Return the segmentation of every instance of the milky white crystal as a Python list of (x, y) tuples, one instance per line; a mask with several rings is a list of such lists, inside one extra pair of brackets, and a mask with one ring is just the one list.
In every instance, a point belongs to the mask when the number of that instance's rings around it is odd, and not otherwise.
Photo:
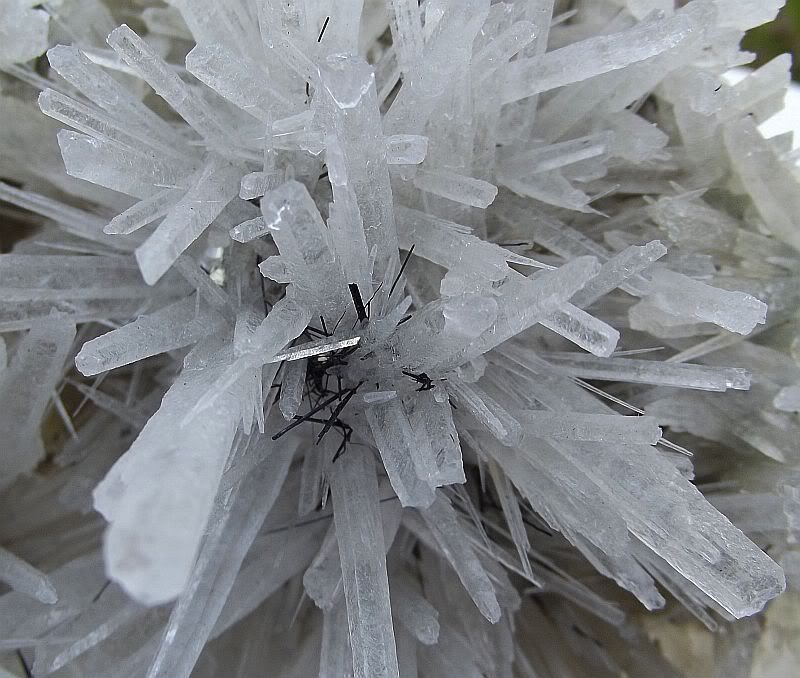
[(175, 678), (258, 675), (331, 677), (676, 675), (637, 609), (682, 608), (716, 634), (707, 640), (719, 674), (748, 673), (766, 603), (797, 582), (800, 529), (798, 307), (800, 300), (797, 170), (790, 136), (763, 137), (761, 125), (782, 109), (792, 61), (781, 55), (731, 85), (727, 72), (752, 58), (739, 47), (743, 32), (776, 16), (781, 0), (505, 0), (170, 0), (163, 6), (107, 0), (0, 0), (0, 197), (5, 229), (0, 265), (0, 578), (11, 589), (0, 597), (0, 650), (35, 675)]
[(342, 458), (334, 468), (331, 480), (331, 488), (334, 504), (334, 518), (338, 535), (344, 594), (347, 606), (353, 661), (354, 676), (399, 676), (398, 672), (382, 531), (379, 521), (378, 500), (378, 488), (374, 465), (370, 455), (354, 453)]

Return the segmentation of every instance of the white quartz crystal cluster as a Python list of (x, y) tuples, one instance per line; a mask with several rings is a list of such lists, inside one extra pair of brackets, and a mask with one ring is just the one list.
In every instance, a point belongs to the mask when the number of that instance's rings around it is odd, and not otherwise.
[(678, 621), (691, 614), (719, 635), (717, 651), (727, 678), (746, 677), (759, 626), (736, 625), (800, 579), (800, 315), (800, 193), (791, 137), (763, 138), (757, 126), (781, 109), (791, 64), (781, 56), (731, 87), (722, 76), (753, 57), (738, 48), (744, 31), (774, 18), (782, 0), (178, 0), (133, 2), (0, 0), (0, 236), (0, 507), (0, 645), (8, 670), (58, 678), (321, 677), (327, 678), (677, 676), (644, 631), (641, 611), (664, 608)]

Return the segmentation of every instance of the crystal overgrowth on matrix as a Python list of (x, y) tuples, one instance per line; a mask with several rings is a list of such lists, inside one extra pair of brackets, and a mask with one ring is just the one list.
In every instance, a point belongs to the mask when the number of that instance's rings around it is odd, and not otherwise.
[(185, 678), (192, 676), (343, 676), (676, 676), (676, 671), (644, 633), (643, 617), (662, 607), (724, 631), (714, 641), (719, 662), (748, 675), (759, 627), (751, 617), (798, 579), (800, 331), (800, 194), (790, 138), (764, 139), (757, 126), (782, 108), (790, 63), (781, 56), (731, 87), (722, 75), (752, 58), (738, 48), (744, 30), (773, 19), (781, 0), (612, 0), (176, 0), (149, 2), (7, 0), (0, 18), (0, 196), (3, 219), (27, 233), (0, 257), (0, 500), (4, 513), (0, 559), (2, 644), (32, 675)]

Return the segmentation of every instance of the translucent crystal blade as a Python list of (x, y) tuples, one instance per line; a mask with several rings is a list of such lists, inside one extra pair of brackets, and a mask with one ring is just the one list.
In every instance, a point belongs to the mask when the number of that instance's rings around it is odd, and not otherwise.
[(164, 352), (178, 349), (195, 343), (205, 336), (213, 333), (225, 326), (221, 318), (203, 307), (198, 307), (196, 297), (189, 297), (147, 316), (142, 316), (132, 323), (84, 344), (76, 359), (76, 365), (83, 375), (89, 376), (135, 362), (144, 358)]
[(503, 101), (507, 103), (606, 73), (655, 56), (676, 46), (686, 39), (694, 28), (686, 16), (679, 15), (675, 17), (646, 22), (606, 38), (591, 38), (547, 53), (543, 55), (517, 61), (506, 67), (502, 93)]
[(160, 279), (189, 245), (197, 239), (233, 198), (237, 196), (239, 171), (221, 158), (212, 158), (195, 176), (187, 193), (169, 213), (156, 230), (136, 251), (136, 257), (144, 278), (149, 284), (153, 284)]
[(0, 462), (0, 487), (6, 487), (20, 475), (30, 473), (44, 456), (44, 449), (40, 429), (43, 417), (56, 386), (61, 380), (66, 360), (76, 334), (76, 327), (67, 319), (62, 319), (56, 315), (33, 323), (29, 332), (18, 342), (12, 360), (6, 369), (0, 372), (0, 429), (6, 433), (6, 451)]
[(49, 578), (44, 574), (6, 549), (0, 548), (0, 580), (16, 591), (32, 597), (43, 603), (50, 604), (57, 602), (58, 596), (55, 588)]
[(374, 405), (367, 410), (366, 414), (369, 425), (392, 485), (404, 506), (429, 506), (434, 499), (434, 492), (429, 483), (420, 476), (419, 470), (429, 468), (428, 460), (419, 459), (419, 467), (416, 460), (427, 451), (418, 449), (413, 432), (400, 404), (396, 399), (385, 403)]
[(150, 419), (129, 450), (94, 490), (95, 507), (111, 522), (103, 541), (109, 577), (117, 582), (135, 599), (150, 606), (174, 599), (186, 587), (197, 551), (240, 417), (239, 398), (229, 391), (216, 400), (215, 417), (196, 418), (191, 426), (179, 436), (174, 435), (175, 424), (183, 418), (219, 373), (218, 368), (197, 373), (189, 373), (169, 390), (157, 414)]
[(178, 600), (172, 612), (160, 647), (148, 672), (148, 678), (188, 678), (202, 649), (221, 613), (246, 555), (279, 494), (287, 474), (296, 446), (275, 445), (265, 436), (259, 444), (273, 448), (255, 452), (266, 457), (233, 492), (221, 498), (210, 518), (209, 529), (194, 567), (194, 576), (189, 587)]
[(372, 457), (355, 448), (344, 455), (333, 465), (331, 484), (334, 506), (334, 516), (342, 570), (343, 584), (350, 630), (354, 675), (360, 678), (387, 676), (399, 676), (391, 612), (382, 530), (379, 519), (379, 501), (377, 480)]
[(451, 504), (441, 493), (437, 492), (436, 500), (431, 506), (421, 510), (420, 513), (442, 551), (480, 611), (490, 622), (495, 623), (500, 619), (501, 611), (492, 585), (485, 570), (475, 555), (464, 532), (459, 524), (457, 516)]

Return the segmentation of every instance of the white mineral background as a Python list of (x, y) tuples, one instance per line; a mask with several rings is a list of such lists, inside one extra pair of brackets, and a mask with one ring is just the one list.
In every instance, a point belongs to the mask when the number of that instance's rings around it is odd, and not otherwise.
[(745, 31), (775, 19), (780, 0), (0, 0), (0, 643), (0, 675), (43, 678), (482, 678), (786, 678), (800, 667), (800, 151), (792, 133), (800, 117), (787, 54), (753, 70), (740, 46)]

